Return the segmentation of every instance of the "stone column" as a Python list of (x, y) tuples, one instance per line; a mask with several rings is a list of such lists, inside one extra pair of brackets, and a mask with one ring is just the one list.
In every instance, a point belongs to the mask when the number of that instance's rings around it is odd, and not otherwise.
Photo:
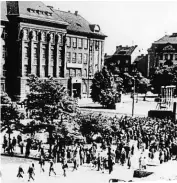
[(24, 51), (23, 53), (24, 47), (24, 30), (21, 30), (21, 34), (20, 32), (21, 36), (20, 34), (21, 42), (21, 73), (22, 77), (25, 77), (24, 68)]
[(39, 77), (42, 77), (41, 70), (42, 72), (42, 38), (41, 40), (42, 36), (42, 32), (39, 32), (38, 37), (39, 43), (38, 41), (39, 49), (38, 47), (39, 51), (39, 62), (38, 69)]
[(33, 74), (32, 66), (33, 64), (33, 31), (30, 31), (30, 36), (29, 34), (30, 38), (29, 36), (30, 40), (30, 55), (29, 64), (30, 62), (29, 69), (31, 74)]
[(51, 36), (49, 32), (47, 35), (48, 46), (47, 50), (48, 48), (47, 53), (47, 66), (46, 64), (47, 70), (47, 76), (49, 76), (51, 72), (50, 71), (50, 65), (51, 55), (50, 54), (51, 50), (50, 52), (51, 48)]
[(59, 76), (59, 44), (60, 36), (58, 33), (56, 36), (55, 42), (56, 40), (56, 43), (55, 48), (56, 50), (55, 54), (56, 52), (55, 65), (54, 66), (56, 74), (55, 75), (57, 79)]

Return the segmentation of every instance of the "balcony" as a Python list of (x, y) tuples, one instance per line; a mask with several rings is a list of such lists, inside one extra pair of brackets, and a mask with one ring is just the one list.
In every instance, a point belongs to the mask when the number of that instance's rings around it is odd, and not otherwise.
[(82, 68), (84, 66), (82, 64), (74, 63), (67, 63), (67, 68)]

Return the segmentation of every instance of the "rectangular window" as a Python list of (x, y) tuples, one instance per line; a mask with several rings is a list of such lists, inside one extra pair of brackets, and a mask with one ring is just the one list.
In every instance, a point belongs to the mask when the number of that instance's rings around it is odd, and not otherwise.
[(98, 50), (99, 48), (99, 41), (95, 41), (95, 49)]
[(80, 37), (78, 40), (78, 48), (82, 48), (82, 39)]
[(24, 57), (26, 60), (29, 56), (29, 52), (28, 49), (29, 51), (28, 47), (24, 47)]
[(125, 72), (128, 72), (128, 68), (126, 66), (124, 69)]
[(69, 71), (69, 69), (66, 69), (66, 77), (69, 77), (70, 76)]
[(37, 65), (32, 65), (32, 73), (36, 75), (37, 75)]
[(63, 65), (62, 64), (62, 57), (61, 50), (59, 50), (58, 53), (58, 58), (59, 66)]
[(1, 83), (1, 92), (4, 91), (5, 91), (5, 84), (3, 83)]
[(33, 51), (33, 65), (37, 65), (37, 55), (38, 57), (37, 52), (37, 46), (38, 45), (34, 46)]
[(45, 77), (46, 75), (46, 66), (44, 65), (42, 65), (41, 72), (41, 77)]
[(168, 54), (165, 54), (165, 60), (168, 60)]
[(31, 64), (36, 65), (37, 65), (37, 61), (38, 55), (37, 50), (38, 52), (37, 48), (37, 44), (34, 44), (33, 49), (33, 63)]
[(170, 54), (170, 60), (173, 60), (173, 54)]
[(47, 53), (46, 55), (47, 51), (47, 50), (46, 46), (43, 46), (41, 52), (42, 50), (42, 59), (46, 59), (47, 57)]
[(84, 39), (84, 49), (87, 49), (88, 47), (88, 40), (86, 39)]
[(76, 70), (74, 69), (70, 69), (70, 75), (71, 77), (75, 77), (76, 75)]
[(67, 37), (67, 46), (70, 47), (71, 47), (71, 38), (69, 37)]
[(54, 48), (51, 48), (51, 57), (50, 61), (51, 61), (50, 65), (54, 65)]
[(50, 65), (50, 72), (49, 74), (52, 78), (53, 76), (53, 72), (54, 68), (53, 65)]
[(79, 53), (78, 56), (78, 63), (81, 64), (82, 62), (82, 53)]
[(87, 58), (88, 54), (84, 54), (83, 63), (86, 64), (87, 64)]
[(177, 60), (177, 54), (175, 54), (175, 60)]
[(76, 77), (77, 75), (77, 77), (81, 77), (81, 69), (77, 69)]
[(75, 38), (73, 38), (73, 47), (76, 48), (77, 46), (77, 39)]
[(62, 77), (63, 75), (63, 71), (61, 66), (59, 66), (59, 71), (58, 69), (59, 75), (59, 77)]
[(129, 62), (129, 60), (126, 60), (126, 64), (130, 63)]
[(67, 63), (70, 63), (71, 61), (71, 53), (69, 52), (68, 51), (66, 57)]
[(27, 76), (28, 76), (29, 72), (29, 66), (28, 65), (24, 65), (24, 75)]
[(76, 63), (76, 53), (73, 53), (72, 58), (72, 63)]
[(3, 44), (2, 50), (3, 48), (2, 53), (2, 58), (5, 58), (6, 54), (5, 44), (4, 46)]

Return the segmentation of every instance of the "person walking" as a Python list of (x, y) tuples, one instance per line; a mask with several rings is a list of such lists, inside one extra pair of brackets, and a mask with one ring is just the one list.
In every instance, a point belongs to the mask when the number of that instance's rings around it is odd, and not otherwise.
[(23, 175), (21, 174), (24, 174), (24, 171), (21, 165), (20, 165), (18, 169), (17, 177), (19, 178), (23, 178)]
[(29, 182), (31, 178), (34, 182), (34, 179), (33, 175), (35, 175), (34, 170), (34, 164), (32, 162), (32, 165), (30, 165), (27, 173), (29, 174), (29, 178), (28, 180)]
[(50, 160), (49, 175), (50, 177), (52, 171), (56, 176), (56, 173), (54, 169), (54, 164), (53, 160)]
[(108, 163), (109, 173), (110, 175), (113, 170), (113, 167), (114, 163), (111, 156), (108, 157)]
[(64, 158), (62, 167), (63, 171), (63, 176), (66, 177), (66, 170), (68, 167), (68, 165), (66, 159), (65, 160)]
[(44, 169), (45, 161), (43, 156), (41, 156), (39, 160), (40, 168), (40, 172), (43, 171), (44, 173), (45, 170)]

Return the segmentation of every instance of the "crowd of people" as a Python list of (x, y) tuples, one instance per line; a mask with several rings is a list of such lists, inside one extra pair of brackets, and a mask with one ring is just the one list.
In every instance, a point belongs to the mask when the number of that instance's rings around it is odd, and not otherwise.
[[(45, 162), (50, 162), (49, 177), (52, 173), (56, 174), (57, 172), (54, 168), (54, 162), (62, 162), (63, 176), (67, 175), (68, 164), (73, 164), (73, 171), (77, 171), (78, 167), (86, 164), (98, 171), (102, 171), (103, 173), (107, 170), (110, 175), (113, 170), (114, 165), (117, 164), (131, 168), (132, 164), (131, 160), (135, 153), (135, 149), (141, 151), (139, 158), (139, 169), (146, 169), (148, 162), (148, 158), (153, 160), (156, 152), (158, 152), (158, 158), (160, 163), (167, 162), (173, 158), (177, 160), (177, 125), (172, 121), (168, 119), (158, 119), (146, 117), (130, 117), (126, 116), (119, 118), (115, 116), (114, 118), (109, 118), (109, 120), (115, 121), (119, 126), (116, 137), (109, 137), (109, 139), (102, 139), (102, 143), (98, 147), (98, 144), (94, 142), (90, 145), (85, 144), (82, 142), (78, 142), (71, 146), (58, 146), (58, 142), (53, 146), (51, 155), (49, 160), (46, 156), (45, 149), (41, 141), (38, 145), (37, 149), (39, 153), (39, 163), (41, 171), (44, 172), (45, 170)], [(21, 147), (23, 146), (21, 144), (22, 140), (19, 136), (16, 141), (15, 137), (13, 137), (11, 145), (11, 151), (15, 150), (16, 143)], [(29, 173), (29, 179), (34, 179), (34, 166), (30, 166), (28, 173)], [(29, 156), (29, 151), (31, 147), (32, 141), (27, 141), (25, 156)], [(23, 168), (19, 166), (18, 177), (22, 177)], [(3, 146), (3, 147), (7, 147), (7, 140), (5, 136)], [(144, 151), (148, 151), (148, 157), (144, 156)], [(129, 143), (132, 141), (137, 143)], [(114, 138), (116, 141), (112, 142)]]

